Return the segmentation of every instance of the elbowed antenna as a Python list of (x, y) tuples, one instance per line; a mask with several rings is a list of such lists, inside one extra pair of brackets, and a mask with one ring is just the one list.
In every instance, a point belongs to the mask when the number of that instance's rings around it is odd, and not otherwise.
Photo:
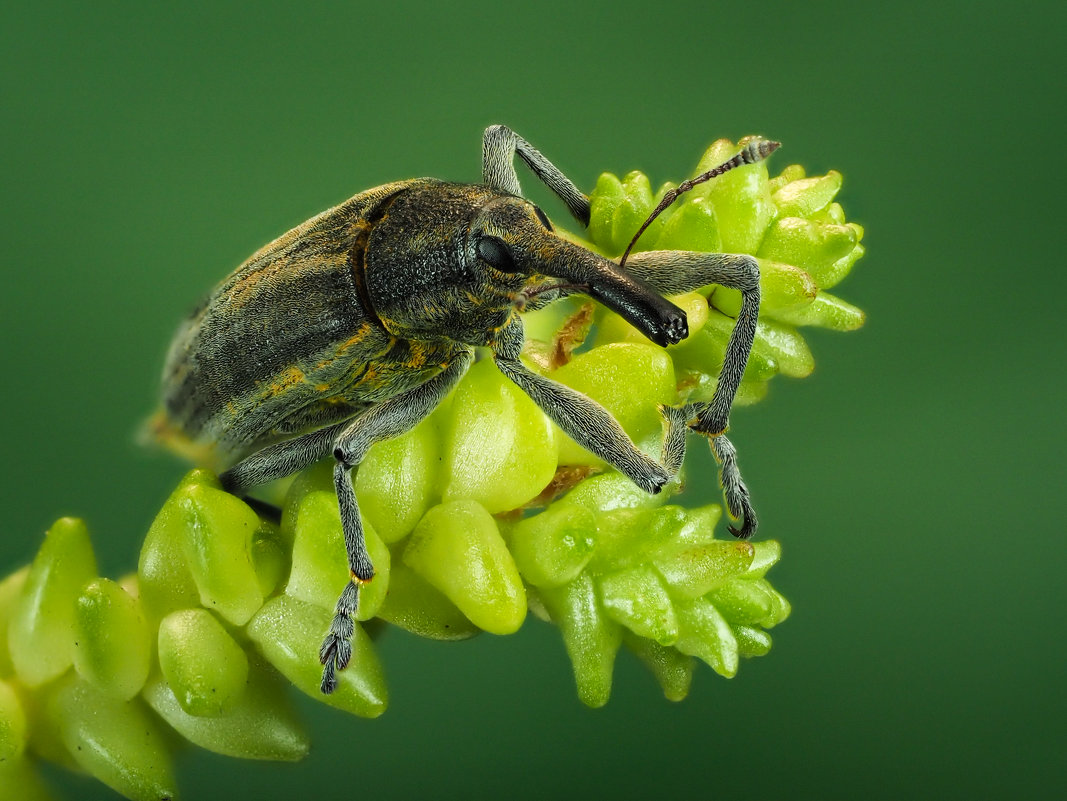
[(780, 142), (756, 138), (752, 140), (737, 154), (727, 161), (698, 176), (684, 181), (675, 188), (667, 192), (659, 203), (635, 234), (620, 259), (619, 266), (624, 266), (627, 258), (638, 239), (652, 222), (681, 195), (698, 185), (718, 176), (738, 166), (755, 163), (764, 159), (781, 146)]

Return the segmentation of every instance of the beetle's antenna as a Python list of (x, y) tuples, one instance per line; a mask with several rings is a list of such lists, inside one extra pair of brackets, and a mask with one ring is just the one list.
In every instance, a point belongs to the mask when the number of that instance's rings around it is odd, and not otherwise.
[(718, 176), (736, 167), (761, 161), (780, 147), (780, 142), (756, 138), (747, 143), (741, 151), (729, 160), (696, 177), (684, 181), (675, 188), (668, 191), (654, 210), (641, 226), (628, 245), (619, 263), (620, 267), (624, 266), (627, 258), (638, 239), (653, 221), (681, 195), (698, 185)]

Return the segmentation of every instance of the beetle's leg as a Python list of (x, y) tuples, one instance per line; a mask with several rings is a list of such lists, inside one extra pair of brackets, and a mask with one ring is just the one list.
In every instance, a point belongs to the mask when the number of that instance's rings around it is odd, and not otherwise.
[(504, 125), (495, 125), (485, 130), (483, 138), (483, 182), (491, 188), (518, 196), (522, 195), (514, 163), (514, 154), (518, 154), (540, 180), (564, 202), (571, 213), (584, 227), (588, 226), (590, 218), (590, 200), (562, 172), (524, 139)]
[(680, 251), (650, 251), (633, 254), (626, 263), (626, 270), (665, 294), (676, 294), (712, 284), (738, 289), (742, 295), (742, 305), (727, 347), (714, 394), (710, 402), (689, 404), (684, 409), (692, 429), (710, 438), (712, 450), (721, 467), (720, 478), (728, 508), (733, 517), (742, 521), (741, 527), (729, 529), (738, 537), (747, 538), (755, 532), (757, 523), (748, 492), (737, 465), (735, 448), (722, 433), (728, 428), (729, 413), (753, 344), (760, 301), (759, 268), (755, 258), (745, 255), (696, 253)]
[(336, 688), (336, 671), (344, 669), (351, 656), (351, 639), (353, 631), (353, 616), (358, 609), (358, 587), (374, 578), (374, 570), (367, 551), (361, 517), (352, 481), (352, 470), (359, 465), (373, 444), (406, 433), (433, 411), (468, 369), (473, 359), (473, 351), (465, 350), (458, 353), (440, 373), (421, 385), (391, 398), (370, 408), (348, 422), (335, 437), (333, 450), (336, 460), (334, 480), (351, 577), (338, 601), (332, 623), (320, 650), (320, 660), (324, 666), (321, 687), (322, 693), (329, 694)]
[(349, 424), (349, 419), (340, 423), (274, 444), (254, 453), (229, 469), (220, 476), (221, 485), (229, 492), (239, 494), (248, 489), (297, 472), (329, 454), (337, 434)]
[(658, 493), (673, 476), (671, 470), (637, 449), (619, 423), (600, 405), (586, 396), (568, 387), (532, 372), (519, 360), (523, 339), (522, 323), (515, 322), (501, 330), (499, 338), (489, 346), (493, 349), (496, 363), (501, 372), (518, 386), (572, 439), (625, 474), (639, 487), (649, 493)]
[(695, 430), (710, 436), (717, 436), (726, 430), (731, 407), (753, 344), (760, 302), (759, 267), (755, 258), (745, 255), (698, 253), (679, 251), (650, 251), (632, 254), (624, 269), (664, 294), (679, 294), (710, 284), (741, 290), (742, 304), (724, 355), (724, 360), (711, 403), (702, 404)]

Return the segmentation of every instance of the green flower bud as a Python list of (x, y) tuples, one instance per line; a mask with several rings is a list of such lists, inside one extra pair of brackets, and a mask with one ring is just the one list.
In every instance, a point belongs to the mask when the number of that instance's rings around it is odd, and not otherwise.
[(75, 518), (61, 518), (49, 530), (28, 574), (12, 613), (9, 625), (8, 642), (12, 661), (19, 680), (30, 687), (38, 686), (62, 674), (73, 663), (75, 601), (83, 585), (97, 573), (96, 561), (85, 524)]
[(47, 715), (50, 725), (56, 728), (67, 751), (81, 768), (125, 797), (137, 801), (155, 801), (176, 796), (176, 784), (165, 732), (139, 699), (123, 701), (98, 690), (83, 680), (71, 677), (60, 682), (51, 693), (47, 705)]
[(804, 378), (814, 370), (814, 358), (804, 339), (793, 326), (771, 320), (760, 320), (757, 325), (756, 338), (760, 351), (767, 354), (776, 362), (781, 373), (791, 377)]
[(681, 202), (665, 223), (655, 248), (659, 250), (687, 250), (701, 252), (723, 252), (722, 240), (715, 208), (710, 199), (705, 197), (695, 197), (685, 202)]
[(26, 716), (21, 703), (12, 685), (0, 679), (0, 764), (20, 757), (24, 752), (27, 736)]
[(690, 656), (681, 653), (675, 648), (663, 646), (653, 641), (626, 631), (624, 635), (624, 643), (653, 674), (668, 700), (677, 702), (683, 700), (688, 694), (691, 684), (696, 661)]
[[(621, 253), (640, 226), (648, 216), (654, 205), (653, 197), (648, 177), (639, 171), (633, 171), (624, 176), (622, 183), (623, 197), (615, 212), (612, 227), (611, 239), (614, 246), (613, 252)], [(657, 237), (651, 227), (642, 234), (640, 241), (646, 250)]]
[(490, 514), (474, 500), (446, 502), (430, 510), (415, 529), (404, 551), (403, 562), (447, 597), (479, 628), (497, 634), (509, 634), (521, 627), (526, 611), (526, 594), (517, 568)]
[(666, 583), (672, 596), (681, 600), (692, 600), (705, 595), (731, 577), (742, 573), (751, 565), (754, 554), (753, 544), (742, 541), (717, 541), (705, 544), (693, 546), (658, 559), (653, 564)]
[(679, 602), (676, 606), (680, 627), (680, 633), (676, 646), (681, 653), (697, 657), (706, 663), (722, 676), (730, 678), (737, 673), (739, 652), (736, 639), (729, 624), (712, 602), (702, 598), (697, 600)]
[(314, 698), (358, 716), (373, 718), (385, 711), (388, 699), (382, 668), (370, 639), (359, 624), (355, 624), (352, 642), (352, 658), (347, 668), (337, 674), (337, 688), (330, 696), (320, 693), (322, 667), (318, 660), (318, 652), (324, 635), (329, 629), (332, 612), (316, 605), (305, 603), (285, 594), (266, 602), (247, 627), (246, 632), (266, 659), (303, 692)]
[(757, 624), (770, 616), (773, 602), (765, 582), (761, 580), (751, 580), (742, 578), (725, 582), (710, 593), (709, 598), (729, 623), (736, 624)]
[[(285, 591), (293, 597), (332, 611), (342, 590), (351, 579), (337, 499), (332, 489), (328, 491), (313, 491), (304, 495), (297, 512), (291, 573)], [(364, 532), (369, 554), (375, 569), (375, 578), (361, 587), (356, 620), (367, 620), (376, 615), (389, 589), (391, 562), (390, 552), (367, 521), (364, 521)]]
[(834, 265), (854, 250), (859, 240), (857, 229), (851, 226), (815, 222), (799, 217), (782, 217), (775, 221), (768, 232), (759, 250), (760, 257), (797, 266), (810, 274), (820, 288), (828, 288), (844, 278), (848, 270), (833, 269)]
[(539, 594), (552, 619), (559, 627), (567, 651), (572, 663), (579, 697), (582, 702), (595, 709), (606, 704), (610, 696), (615, 656), (622, 642), (622, 627), (605, 615), (599, 603), (593, 581), (585, 572), (569, 584), (554, 588), (543, 588)]
[(509, 545), (519, 571), (527, 582), (536, 586), (555, 587), (573, 580), (592, 557), (596, 539), (596, 522), (592, 511), (575, 504), (553, 504), (548, 510), (519, 522), (510, 533)]
[(773, 191), (772, 199), (777, 207), (779, 216), (809, 217), (827, 207), (841, 188), (843, 180), (841, 173), (831, 170), (826, 175), (794, 180)]
[(150, 527), (141, 550), (138, 568), (138, 583), (143, 604), (149, 617), (157, 620), (174, 610), (197, 606), (200, 602), (199, 592), (186, 560), (184, 544), (187, 538), (188, 517), (184, 508), (186, 494), (189, 489), (202, 484), (215, 489), (219, 488), (217, 478), (207, 470), (194, 470), (185, 476), (164, 504)]
[(743, 625), (737, 625), (733, 627), (733, 632), (737, 642), (738, 652), (741, 657), (753, 657), (766, 655), (770, 650), (772, 643), (771, 636), (761, 629), (755, 627)]
[(75, 668), (84, 679), (102, 691), (123, 700), (130, 699), (140, 691), (148, 677), (151, 653), (151, 636), (148, 624), (140, 603), (117, 584), (107, 579), (97, 578), (85, 585), (75, 602), (73, 659)]
[(212, 613), (204, 609), (191, 609), (173, 612), (160, 622), (158, 637), (158, 657), (163, 676), (182, 709), (190, 715), (202, 717), (218, 716), (231, 707), (244, 691), (248, 677), (248, 659), (244, 651)]
[(204, 485), (194, 485), (186, 489), (179, 502), (186, 516), (186, 531), (183, 552), (199, 592), (200, 603), (207, 608), (216, 611), (230, 622), (239, 625), (245, 624), (263, 603), (264, 598), (252, 553), (253, 537), (260, 527), (260, 519), (248, 505), (231, 495)]
[(521, 506), (536, 497), (552, 479), (557, 466), (557, 446), (553, 425), (527, 395), (503, 376), (491, 361), (482, 361), (473, 366), (453, 393), (450, 406), (444, 416), (445, 436), (442, 495), (444, 500), (469, 499), (476, 501), (491, 513), (503, 512)]
[(650, 639), (662, 645), (671, 645), (678, 639), (679, 629), (672, 602), (662, 581), (652, 568), (647, 566), (638, 566), (599, 577), (600, 600), (607, 615), (639, 636)]
[(0, 581), (0, 678), (10, 677), (14, 672), (14, 667), (11, 660), (8, 636), (10, 621), (16, 607), (24, 585), (30, 570), (30, 566), (26, 566)]
[(309, 749), (308, 737), (288, 698), (287, 685), (272, 668), (262, 663), (254, 663), (248, 673), (247, 687), (219, 714), (208, 718), (190, 714), (179, 700), (171, 686), (159, 675), (145, 687), (144, 698), (153, 709), (184, 738), (201, 747), (216, 753), (240, 758), (291, 761), (302, 759)]
[(841, 331), (856, 330), (865, 323), (865, 313), (856, 307), (829, 293), (821, 291), (810, 305), (799, 308), (779, 310), (776, 314), (777, 319), (783, 322), (799, 326), (816, 326)]
[(781, 559), (781, 544), (775, 540), (762, 540), (751, 543), (754, 552), (752, 561), (747, 570), (746, 575), (751, 578), (762, 578), (772, 566)]
[(391, 544), (408, 535), (433, 503), (440, 460), (440, 436), (434, 427), (425, 421), (404, 435), (374, 445), (353, 475), (354, 484), (360, 509), (364, 517), (384, 543)]
[(394, 558), (391, 569), (388, 593), (378, 613), (379, 618), (420, 636), (441, 640), (461, 640), (474, 636), (482, 631), (451, 601), (398, 558)]
[(598, 180), (596, 187), (590, 198), (591, 203), (590, 222), (587, 232), (594, 243), (606, 253), (614, 256), (621, 253), (626, 243), (617, 246), (613, 240), (613, 234), (615, 215), (624, 199), (624, 193), (621, 181), (612, 173), (603, 173)]

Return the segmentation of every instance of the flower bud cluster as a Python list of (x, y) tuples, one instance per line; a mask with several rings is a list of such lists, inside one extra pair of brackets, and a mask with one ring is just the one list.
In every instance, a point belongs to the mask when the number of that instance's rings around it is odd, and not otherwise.
[[(130, 799), (176, 798), (173, 734), (220, 755), (291, 761), (306, 755), (309, 740), (292, 706), (288, 686), (356, 715), (373, 718), (385, 711), (389, 695), (371, 635), (389, 623), (428, 638), (447, 640), (517, 632), (529, 611), (557, 625), (573, 665), (579, 698), (592, 707), (608, 702), (616, 653), (624, 646), (638, 656), (673, 701), (686, 697), (698, 660), (727, 678), (737, 673), (740, 658), (766, 654), (772, 644), (767, 630), (788, 617), (790, 605), (764, 578), (781, 553), (776, 541), (742, 542), (714, 537), (720, 506), (675, 506), (680, 482), (651, 497), (565, 436), (525, 394), (482, 359), (435, 412), (412, 431), (372, 448), (354, 476), (376, 578), (361, 591), (351, 662), (331, 696), (320, 694), (319, 646), (349, 573), (329, 464), (316, 465), (274, 491), (265, 504), (224, 493), (213, 473), (194, 469), (174, 490), (147, 532), (136, 573), (114, 581), (99, 576), (87, 528), (69, 517), (54, 523), (33, 563), (0, 581), (0, 798), (51, 798), (35, 769), (35, 758), (86, 771)], [(773, 374), (806, 376), (814, 362), (797, 326), (818, 325), (847, 331), (862, 323), (862, 312), (823, 291), (842, 279), (862, 253), (862, 228), (846, 221), (833, 199), (842, 181), (838, 173), (810, 178), (794, 165), (772, 180), (762, 162), (739, 168), (688, 193), (646, 230), (637, 247), (755, 253), (762, 269), (763, 308), (739, 403), (759, 400)], [(527, 359), (541, 372), (588, 395), (612, 413), (639, 447), (657, 454), (664, 431), (658, 407), (710, 397), (739, 300), (732, 290), (708, 287), (673, 299), (688, 312), (691, 338), (667, 349), (650, 344), (617, 316), (569, 301), (529, 314)], [(623, 180), (603, 175), (592, 198), (591, 246), (617, 257), (657, 201), (645, 176), (633, 172)], [(697, 173), (732, 155), (736, 146), (720, 140), (702, 158)], [(714, 479), (692, 480), (704, 497), (718, 495)]]

